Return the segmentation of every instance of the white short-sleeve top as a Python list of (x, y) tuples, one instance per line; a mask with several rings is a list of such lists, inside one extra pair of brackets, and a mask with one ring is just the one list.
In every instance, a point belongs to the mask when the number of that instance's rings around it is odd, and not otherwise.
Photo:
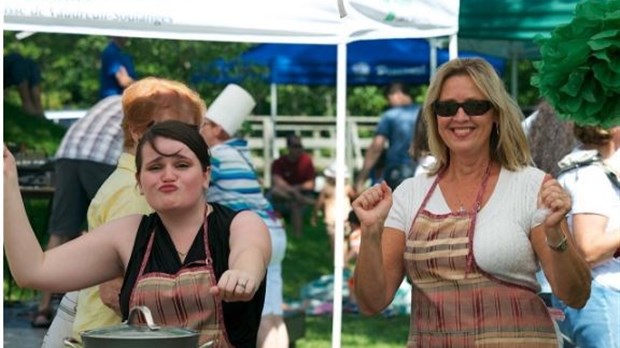
[[(572, 231), (572, 217), (576, 214), (593, 214), (607, 217), (606, 233), (613, 234), (617, 234), (620, 229), (620, 188), (614, 186), (601, 166), (595, 165), (590, 165), (577, 169), (573, 170), (559, 176), (558, 180), (563, 187), (571, 194), (573, 204), (569, 221)], [(610, 258), (592, 267), (592, 276), (595, 281), (609, 288), (620, 291), (620, 258)]]
[[(533, 167), (526, 167), (516, 171), (510, 171), (502, 168), (496, 186), (488, 201), (478, 213), (474, 235), (474, 257), (478, 267), (500, 279), (528, 287), (540, 291), (535, 274), (538, 269), (538, 262), (529, 238), (530, 230), (544, 220), (544, 213), (537, 209), (537, 197), (545, 175), (543, 171)], [(393, 204), (384, 226), (402, 231), (408, 235), (414, 218), (420, 207), (436, 176), (421, 175), (406, 180), (397, 187), (393, 194)], [(426, 209), (433, 214), (448, 214), (450, 210), (438, 185), (427, 203)]]

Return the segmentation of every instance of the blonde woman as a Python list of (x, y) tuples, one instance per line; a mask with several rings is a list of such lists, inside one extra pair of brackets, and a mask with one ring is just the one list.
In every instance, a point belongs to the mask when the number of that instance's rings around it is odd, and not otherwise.
[(455, 59), (443, 65), (430, 85), (423, 112), (427, 124), (430, 149), (437, 162), (428, 174), (407, 179), (392, 192), (386, 184), (377, 185), (362, 193), (352, 205), (362, 226), (362, 240), (355, 273), (356, 297), (363, 313), (377, 313), (389, 304), (406, 274), (412, 281), (412, 309), (408, 346), (500, 346), (557, 347), (559, 342), (552, 320), (542, 300), (537, 296), (538, 286), (535, 275), (539, 260), (555, 293), (573, 307), (583, 307), (589, 295), (590, 272), (567, 231), (564, 217), (571, 207), (570, 198), (555, 180), (533, 166), (521, 124), (520, 109), (506, 92), (503, 83), (490, 64), (481, 59)]

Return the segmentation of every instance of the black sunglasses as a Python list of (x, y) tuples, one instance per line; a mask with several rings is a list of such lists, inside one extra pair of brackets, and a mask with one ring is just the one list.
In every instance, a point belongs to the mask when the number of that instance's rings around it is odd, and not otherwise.
[(490, 110), (492, 106), (491, 101), (481, 100), (469, 100), (462, 103), (460, 103), (453, 101), (436, 101), (433, 105), (434, 111), (437, 116), (444, 117), (450, 117), (454, 116), (461, 107), (468, 116), (479, 116), (484, 114)]

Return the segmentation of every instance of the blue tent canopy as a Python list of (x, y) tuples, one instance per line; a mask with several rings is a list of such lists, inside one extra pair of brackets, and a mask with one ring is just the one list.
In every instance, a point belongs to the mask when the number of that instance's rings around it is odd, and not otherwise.
[[(292, 44), (260, 44), (243, 53), (239, 58), (228, 61), (220, 61), (198, 70), (192, 77), (192, 82), (208, 81), (214, 83), (240, 83), (246, 78), (256, 78), (269, 83), (303, 85), (336, 85), (337, 48), (335, 45)], [(358, 41), (349, 44), (347, 50), (347, 79), (349, 85), (384, 85), (396, 80), (415, 85), (429, 83), (431, 69), (430, 54), (430, 43), (424, 39), (389, 39), (379, 40)], [(502, 58), (470, 52), (461, 51), (458, 56), (463, 57), (479, 56), (490, 62), (501, 76), (506, 66)], [(448, 49), (437, 49), (437, 64), (440, 65), (449, 59)]]

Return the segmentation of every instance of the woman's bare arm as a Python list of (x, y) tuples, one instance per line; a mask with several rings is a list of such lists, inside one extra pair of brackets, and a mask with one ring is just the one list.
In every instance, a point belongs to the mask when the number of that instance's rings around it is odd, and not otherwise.
[[(566, 221), (565, 216), (571, 208), (572, 203), (570, 197), (554, 179), (548, 179), (543, 184), (539, 193), (538, 202), (539, 208), (545, 209), (549, 212), (544, 222), (533, 229), (531, 236), (532, 245), (539, 259), (554, 294), (568, 305), (574, 308), (583, 308), (590, 295), (591, 276), (589, 267), (578, 250), (570, 232)], [(558, 246), (560, 251), (553, 248)]]
[(573, 222), (573, 231), (577, 247), (583, 255), (586, 261), (590, 266), (594, 266), (604, 261), (611, 259), (616, 251), (620, 248), (620, 230), (617, 230), (613, 233), (609, 233), (606, 229), (609, 218), (603, 215), (591, 214), (576, 214), (572, 216)]
[(354, 276), (356, 297), (361, 310), (365, 314), (375, 314), (384, 309), (391, 301), (404, 276), (403, 258), (405, 243), (405, 233), (391, 228), (384, 228), (384, 222), (392, 205), (392, 195), (390, 189), (385, 182), (374, 186), (362, 193), (352, 204), (354, 210), (360, 221), (361, 229), (361, 240), (360, 251), (357, 259)]
[(44, 253), (38, 241), (28, 219), (18, 185), (17, 174), (14, 158), (5, 145), (4, 152), (4, 238), (6, 256), (13, 276), (20, 286), (30, 288), (59, 292), (64, 292), (88, 287), (123, 274), (123, 261), (119, 255), (120, 241), (116, 238), (118, 230), (125, 231), (132, 228), (136, 229), (140, 218), (128, 219), (104, 226), (51, 250)]
[(267, 266), (271, 257), (271, 239), (266, 225), (256, 213), (249, 211), (243, 211), (236, 215), (230, 227), (230, 244), (229, 269), (221, 276), (216, 287), (210, 289), (213, 294), (221, 296), (224, 301), (249, 301), (254, 295), (266, 274)]

